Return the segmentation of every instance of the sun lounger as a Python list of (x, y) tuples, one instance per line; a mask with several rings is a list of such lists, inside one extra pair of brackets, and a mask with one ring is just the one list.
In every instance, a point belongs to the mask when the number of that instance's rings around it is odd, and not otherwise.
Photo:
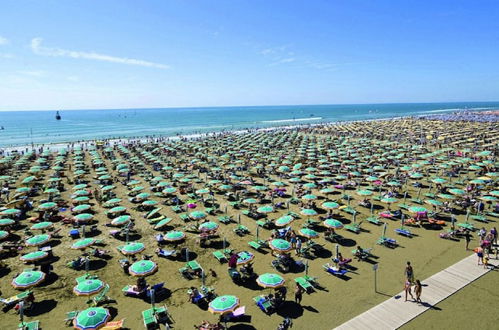
[(127, 286), (123, 287), (122, 291), (125, 296), (132, 297), (139, 297), (145, 293), (145, 290), (141, 291), (138, 291), (134, 290), (134, 285), (125, 285)]
[(118, 321), (106, 322), (106, 324), (100, 329), (103, 330), (118, 330), (123, 328), (123, 326), (125, 319), (122, 319)]
[(344, 269), (340, 269), (330, 265), (331, 264), (327, 264), (323, 265), (323, 267), (326, 271), (327, 272), (335, 276), (339, 276), (340, 277), (345, 275), (348, 271)]
[(400, 235), (408, 237), (412, 237), (412, 233), (407, 229), (402, 227), (400, 228), (395, 229), (395, 232)]
[(28, 290), (26, 291), (25, 291), (6, 299), (0, 298), (0, 302), (4, 304), (6, 306), (11, 306), (15, 304), (29, 296), (30, 293), (32, 293), (32, 291)]
[(247, 243), (249, 244), (248, 245), (256, 250), (258, 250), (259, 251), (262, 247), (263, 246), (259, 244), (259, 243), (255, 241), (251, 241)]
[(144, 320), (144, 325), (146, 329), (156, 329), (160, 325), (159, 324), (167, 322), (170, 318), (166, 306), (161, 306), (163, 307), (157, 307), (148, 309), (142, 312), (143, 322)]
[(101, 292), (97, 295), (93, 297), (87, 301), (87, 304), (94, 306), (98, 306), (99, 304), (110, 300), (110, 299), (107, 295), (110, 289), (110, 286), (107, 284)]
[(261, 295), (259, 296), (253, 298), (253, 299), (256, 305), (263, 311), (267, 314), (270, 314), (273, 308), (272, 304), (265, 296)]
[(40, 329), (40, 321), (36, 320), (36, 321), (27, 322), (23, 322), (18, 324), (18, 330), (36, 330)]
[(229, 216), (219, 216), (218, 219), (221, 223), (226, 224), (230, 224), (228, 223), (232, 222), (232, 218)]
[(215, 251), (212, 253), (215, 258), (221, 263), (225, 262), (226, 261), (227, 261), (226, 255), (223, 252), (219, 251)]
[(360, 232), (361, 228), (361, 222), (358, 223), (357, 223), (346, 225), (344, 227), (345, 229), (355, 233), (358, 234)]
[(172, 250), (158, 249), (157, 251), (156, 249), (156, 254), (161, 257), (168, 258), (175, 258), (177, 254), (177, 252), (176, 250)]
[(240, 236), (244, 236), (244, 235), (249, 233), (250, 232), (248, 228), (246, 226), (242, 225), (238, 225), (237, 227), (233, 229), (233, 230), (236, 234)]
[(189, 268), (194, 271), (198, 271), (203, 269), (202, 268), (200, 264), (195, 260), (191, 260), (193, 261), (190, 261), (185, 265)]
[(295, 282), (308, 293), (309, 292), (314, 290), (313, 286), (308, 282), (308, 280), (303, 277), (297, 277), (299, 278), (295, 278)]
[(330, 234), (326, 236), (326, 240), (327, 240), (334, 243), (335, 242), (340, 243), (342, 242), (344, 238), (343, 236), (336, 233), (332, 234)]
[(475, 229), (474, 225), (471, 223), (467, 223), (467, 222), (465, 223), (460, 223), (456, 225), (459, 227), (464, 228), (469, 230), (474, 231)]
[[(371, 254), (372, 248), (367, 248), (369, 249), (362, 249), (362, 252), (359, 257), (362, 260), (369, 259), (367, 258), (373, 257), (372, 252)], [(354, 256), (356, 256), (359, 250), (355, 249), (351, 251)]]
[(76, 318), (80, 311), (71, 311), (66, 313), (66, 316), (65, 321), (64, 319), (66, 325), (70, 325), (72, 324), (74, 319)]
[(393, 239), (386, 237), (383, 236), (378, 239), (377, 244), (382, 245), (389, 247), (393, 247), (397, 245), (397, 241)]
[(274, 225), (272, 221), (269, 219), (264, 219), (256, 221), (256, 223), (259, 227), (269, 229)]
[(182, 208), (179, 206), (171, 206), (171, 210), (176, 213), (178, 213), (182, 212)]
[(188, 214), (180, 214), (179, 216), (181, 220), (184, 220), (182, 221), (186, 222), (190, 221), (190, 218)]
[(487, 223), (489, 222), (486, 217), (486, 216), (479, 214), (475, 215), (472, 215), (471, 218), (475, 220), (480, 222)]
[(342, 211), (353, 215), (357, 213), (357, 212), (353, 207), (349, 206), (348, 206), (344, 208), (343, 207)]
[(368, 221), (368, 222), (376, 225), (380, 225), (382, 222), (378, 217), (374, 216), (371, 216), (367, 218), (366, 221)]

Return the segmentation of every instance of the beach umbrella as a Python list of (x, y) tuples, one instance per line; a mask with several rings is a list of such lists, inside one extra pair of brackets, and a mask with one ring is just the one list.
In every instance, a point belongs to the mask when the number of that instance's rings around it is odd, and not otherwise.
[(200, 189), (196, 190), (196, 194), (203, 195), (201, 194), (206, 194), (210, 193), (210, 190), (206, 188), (202, 188), (204, 189)]
[(398, 201), (397, 198), (391, 197), (386, 197), (381, 199), (381, 202), (389, 204), (396, 203)]
[(493, 202), (497, 200), (497, 198), (493, 196), (483, 196), (479, 198), (482, 200), (488, 202)]
[(25, 271), (13, 279), (12, 284), (15, 288), (20, 289), (26, 289), (37, 285), (42, 282), (45, 278), (46, 274), (40, 271)]
[(320, 192), (326, 194), (328, 194), (334, 192), (334, 190), (330, 188), (323, 188), (325, 189), (321, 189)]
[(303, 209), (299, 212), (303, 215), (310, 216), (314, 216), (318, 214), (315, 210), (311, 209)]
[(0, 215), (6, 216), (10, 216), (17, 215), (21, 213), (21, 211), (17, 209), (14, 209), (10, 208), (12, 209), (7, 209), (0, 212)]
[(374, 192), (370, 190), (359, 190), (355, 192), (360, 196), (369, 196), (373, 194)]
[(9, 226), (14, 224), (15, 222), (14, 220), (10, 219), (0, 219), (0, 226)]
[(53, 226), (53, 223), (51, 222), (45, 221), (43, 222), (37, 223), (31, 226), (31, 229), (34, 230), (43, 230)]
[(151, 194), (147, 193), (143, 192), (145, 193), (141, 193), (134, 197), (138, 198), (136, 199), (144, 200), (150, 197), (150, 195)]
[(299, 233), (303, 236), (311, 239), (312, 238), (316, 238), (320, 235), (316, 231), (308, 228), (301, 228), (299, 231)]
[(85, 238), (78, 240), (72, 244), (71, 248), (74, 249), (84, 249), (90, 246), (95, 243), (95, 239), (91, 238)]
[(205, 212), (199, 211), (194, 211), (189, 214), (189, 217), (196, 220), (203, 219), (207, 217), (207, 214)]
[(30, 177), (26, 177), (22, 182), (23, 184), (27, 184), (30, 183), (36, 179), (36, 177), (34, 176), (28, 176)]
[(444, 204), (440, 201), (432, 199), (428, 200), (425, 200), (425, 204), (426, 203), (433, 206), (440, 206)]
[(95, 330), (103, 327), (110, 318), (110, 314), (108, 310), (104, 308), (100, 307), (92, 307), (79, 312), (78, 314), (74, 320), (73, 319), (73, 324), (76, 329), (83, 330)]
[(235, 296), (231, 295), (224, 295), (216, 298), (209, 303), (209, 311), (214, 314), (223, 314), (233, 312), (239, 305), (239, 300), (240, 299)]
[(152, 261), (150, 260), (140, 260), (135, 262), (129, 267), (129, 271), (132, 276), (147, 276), (154, 273), (157, 269), (157, 265)]
[(114, 207), (108, 211), (108, 213), (113, 214), (124, 212), (126, 211), (126, 207), (121, 206), (117, 206), (115, 207)]
[(154, 206), (158, 204), (158, 202), (156, 202), (158, 201), (149, 200), (142, 202), (141, 205), (151, 207), (149, 206)]
[(79, 282), (73, 289), (73, 291), (76, 295), (81, 296), (89, 296), (95, 294), (99, 292), (104, 288), (105, 284), (101, 280), (97, 279), (90, 279)]
[(281, 287), (285, 284), (285, 279), (281, 276), (277, 274), (271, 273), (264, 273), (258, 277), (256, 281), (259, 286), (266, 288), (276, 288)]
[(256, 256), (252, 253), (247, 251), (243, 251), (238, 253), (237, 265), (242, 265), (251, 262), (255, 257)]
[(71, 189), (76, 190), (81, 190), (87, 188), (88, 185), (86, 184), (80, 184), (76, 185)]
[(323, 208), (328, 209), (335, 209), (339, 207), (339, 204), (338, 203), (329, 201), (330, 202), (324, 202), (322, 205)]
[(43, 251), (35, 251), (30, 253), (29, 253), (20, 257), (20, 261), (21, 260), (24, 262), (31, 262), (43, 259), (47, 257), (48, 257), (49, 254), (47, 252)]
[(334, 229), (342, 229), (343, 227), (343, 223), (338, 220), (334, 219), (326, 219), (323, 223), (325, 227), (331, 228)]
[(265, 186), (261, 185), (255, 185), (257, 186), (253, 186), (252, 188), (258, 191), (262, 191), (270, 189), (269, 188)]
[(58, 206), (57, 205), (57, 204), (53, 202), (48, 202), (41, 204), (37, 207), (41, 210), (45, 210), (52, 209)]
[(155, 224), (154, 229), (157, 230), (161, 229), (169, 224), (172, 220), (171, 218), (166, 218), (159, 221), (159, 222)]
[(150, 219), (154, 217), (162, 208), (163, 207), (159, 207), (157, 208), (156, 208), (148, 212), (145, 216), (147, 219)]
[(270, 213), (274, 211), (274, 208), (271, 206), (262, 206), (257, 209), (258, 214), (259, 213)]
[(0, 230), (0, 240), (2, 240), (8, 237), (11, 234), (8, 231)]
[(85, 196), (78, 196), (80, 197), (73, 198), (73, 201), (77, 203), (84, 203), (89, 201), (89, 197)]
[(287, 252), (291, 250), (292, 248), (291, 244), (287, 241), (282, 239), (272, 239), (269, 244), (270, 248), (276, 251), (281, 252)]
[(224, 190), (229, 190), (233, 189), (233, 186), (231, 185), (226, 184), (219, 186), (219, 189)]
[(307, 183), (303, 185), (303, 187), (309, 189), (313, 189), (317, 187), (318, 186), (314, 183)]
[(447, 180), (440, 178), (434, 178), (430, 180), (432, 181), (431, 182), (438, 184), (442, 184), (446, 182), (447, 182)]
[(113, 185), (108, 185), (101, 188), (102, 191), (109, 191), (115, 189), (113, 188), (117, 188)]
[(51, 195), (56, 194), (54, 195), (59, 195), (60, 193), (60, 191), (58, 189), (54, 188), (49, 188), (44, 190), (44, 193)]
[(164, 240), (173, 242), (182, 240), (185, 238), (185, 234), (183, 232), (179, 231), (170, 231), (163, 235)]
[(80, 213), (89, 210), (91, 207), (91, 205), (87, 204), (80, 204), (82, 205), (75, 206), (72, 210), (72, 212), (76, 213)]
[(104, 205), (105, 206), (109, 207), (117, 204), (121, 202), (122, 200), (119, 198), (115, 198), (111, 199), (105, 202)]
[(284, 215), (276, 220), (275, 223), (276, 226), (282, 227), (286, 226), (291, 223), (295, 220), (294, 217), (293, 217), (289, 215)]
[(74, 216), (76, 217), (74, 217), (77, 222), (87, 222), (93, 219), (93, 215), (89, 213), (82, 213), (80, 214)]
[(248, 204), (255, 204), (259, 202), (256, 199), (252, 198), (246, 198), (248, 199), (244, 199), (243, 202), (243, 203)]
[(302, 198), (302, 199), (309, 200), (313, 200), (317, 199), (317, 196), (316, 196), (312, 194), (305, 194), (307, 195), (303, 195)]
[(46, 243), (51, 239), (50, 235), (46, 234), (40, 234), (42, 235), (37, 235), (30, 238), (25, 241), (25, 244), (28, 246), (38, 246), (42, 245)]
[(143, 243), (137, 242), (131, 242), (133, 243), (129, 243), (121, 247), (120, 250), (123, 254), (128, 255), (132, 255), (137, 254), (145, 250), (145, 246)]
[(212, 231), (217, 230), (219, 226), (217, 223), (210, 221), (209, 221), (201, 224), (198, 228), (201, 231)]
[(415, 213), (422, 212), (427, 212), (427, 209), (425, 207), (419, 206), (412, 206), (407, 209), (411, 212)]
[(78, 196), (86, 196), (90, 195), (90, 192), (86, 190), (78, 190), (74, 192), (73, 195)]
[(21, 188), (17, 188), (16, 191), (18, 193), (23, 193), (21, 194), (28, 193), (31, 189), (27, 187), (26, 187), (19, 187)]
[(173, 187), (169, 187), (164, 189), (163, 188), (162, 193), (167, 194), (172, 194), (176, 192), (177, 190), (177, 189)]

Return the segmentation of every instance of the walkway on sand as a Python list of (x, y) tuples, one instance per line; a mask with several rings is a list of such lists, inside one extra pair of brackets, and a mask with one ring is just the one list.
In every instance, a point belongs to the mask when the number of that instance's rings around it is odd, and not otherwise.
[[(404, 302), (405, 296), (404, 291), (337, 327), (336, 329), (346, 330), (347, 329), (397, 329), (430, 308), (480, 277), (490, 271), (482, 266), (477, 266), (477, 256), (473, 254), (427, 279), (422, 281), (423, 287), (422, 300), (424, 304), (418, 304), (410, 300)], [(497, 267), (499, 264), (499, 260), (494, 259), (490, 259), (489, 264)]]

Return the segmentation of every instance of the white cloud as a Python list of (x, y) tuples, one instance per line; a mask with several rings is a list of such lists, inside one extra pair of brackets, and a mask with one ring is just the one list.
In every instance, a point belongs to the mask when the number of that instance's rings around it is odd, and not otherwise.
[(123, 57), (118, 57), (92, 52), (86, 52), (69, 50), (58, 48), (54, 48), (46, 47), (42, 46), (43, 38), (35, 38), (31, 40), (31, 48), (34, 53), (38, 55), (46, 56), (61, 57), (66, 57), (78, 59), (83, 59), (100, 61), (123, 64), (132, 65), (155, 68), (162, 69), (169, 69), (170, 66), (163, 64), (151, 62), (143, 60)]
[(0, 36), (0, 45), (5, 45), (9, 44), (9, 40), (7, 38)]

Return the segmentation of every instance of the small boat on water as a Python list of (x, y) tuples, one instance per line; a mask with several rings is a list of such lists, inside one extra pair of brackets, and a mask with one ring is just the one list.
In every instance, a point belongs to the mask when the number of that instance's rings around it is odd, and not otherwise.
[(61, 114), (60, 116), (59, 111), (56, 112), (56, 118), (55, 116), (56, 120), (61, 120)]

